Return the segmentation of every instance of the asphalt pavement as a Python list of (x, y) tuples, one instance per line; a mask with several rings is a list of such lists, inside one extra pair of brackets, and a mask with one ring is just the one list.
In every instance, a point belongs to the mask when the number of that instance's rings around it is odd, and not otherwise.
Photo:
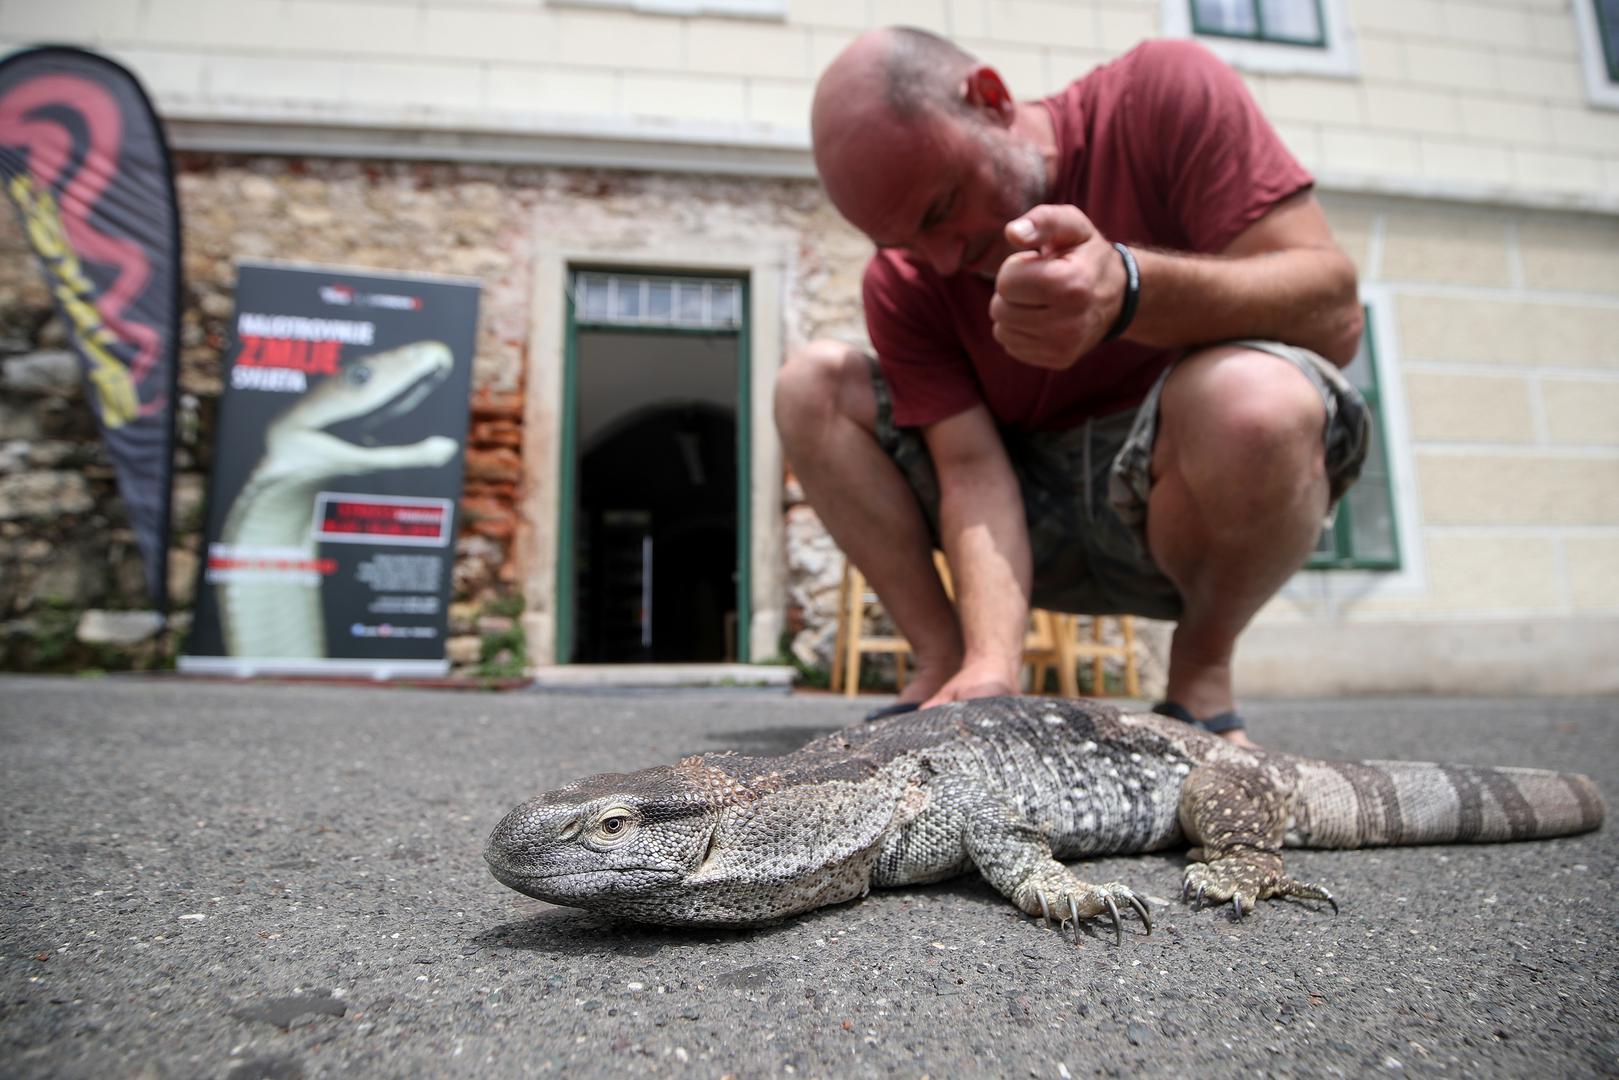
[[(176, 678), (0, 678), (0, 1075), (69, 1078), (550, 1076), (799, 1077), (1366, 1076), (1566, 1077), (1619, 1075), (1619, 828), (1548, 842), (1289, 854), (1293, 874), (1328, 885), (1344, 906), (1338, 917), (1301, 904), (1269, 903), (1239, 924), (1227, 909), (1192, 911), (1179, 902), (1180, 855), (1121, 857), (1092, 863), (1089, 880), (1121, 880), (1156, 898), (1157, 933), (1118, 944), (1100, 927), (1074, 941), (1027, 918), (976, 878), (879, 893), (758, 931), (648, 928), (540, 903), (499, 886), (481, 862), (482, 840), (511, 804), (586, 773), (635, 769), (710, 750), (777, 753), (855, 719), (872, 702), (745, 690), (565, 695), (189, 681)], [(1325, 757), (1437, 759), (1586, 771), (1619, 806), (1619, 700), (1399, 700), (1250, 703), (1250, 730), (1266, 745)]]

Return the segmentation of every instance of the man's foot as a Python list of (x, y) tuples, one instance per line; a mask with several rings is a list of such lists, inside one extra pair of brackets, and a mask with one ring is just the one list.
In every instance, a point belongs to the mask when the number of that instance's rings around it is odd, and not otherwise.
[(1226, 711), (1198, 719), (1185, 707), (1174, 701), (1167, 700), (1156, 704), (1151, 708), (1154, 713), (1170, 717), (1219, 736), (1236, 745), (1255, 746), (1245, 733), (1245, 722), (1236, 711)]

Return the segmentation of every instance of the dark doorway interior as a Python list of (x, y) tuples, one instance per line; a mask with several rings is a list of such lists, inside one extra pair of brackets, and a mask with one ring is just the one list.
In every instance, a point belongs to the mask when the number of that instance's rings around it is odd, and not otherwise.
[(575, 663), (718, 662), (734, 659), (737, 584), (737, 515), (736, 350), (734, 337), (697, 337), (581, 330), (579, 337), (580, 454), (575, 562)]

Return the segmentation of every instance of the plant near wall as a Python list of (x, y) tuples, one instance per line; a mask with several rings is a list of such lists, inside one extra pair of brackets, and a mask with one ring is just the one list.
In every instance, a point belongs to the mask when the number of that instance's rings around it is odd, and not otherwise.
[(481, 633), (479, 676), (486, 679), (507, 679), (524, 677), (526, 670), (526, 636), (519, 618), (524, 608), (524, 603), (520, 595), (494, 598), (483, 606), (479, 617), (492, 616), (511, 622), (508, 627)]

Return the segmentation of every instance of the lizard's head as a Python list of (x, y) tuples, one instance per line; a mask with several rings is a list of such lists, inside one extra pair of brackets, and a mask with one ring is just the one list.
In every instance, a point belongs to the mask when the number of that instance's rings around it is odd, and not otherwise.
[(553, 903), (610, 911), (643, 908), (662, 892), (678, 886), (702, 861), (716, 825), (717, 810), (692, 779), (675, 768), (663, 766), (631, 774), (604, 774), (585, 778), (525, 802), (510, 811), (493, 830), (484, 853), (493, 874), (501, 883), (527, 895)]

